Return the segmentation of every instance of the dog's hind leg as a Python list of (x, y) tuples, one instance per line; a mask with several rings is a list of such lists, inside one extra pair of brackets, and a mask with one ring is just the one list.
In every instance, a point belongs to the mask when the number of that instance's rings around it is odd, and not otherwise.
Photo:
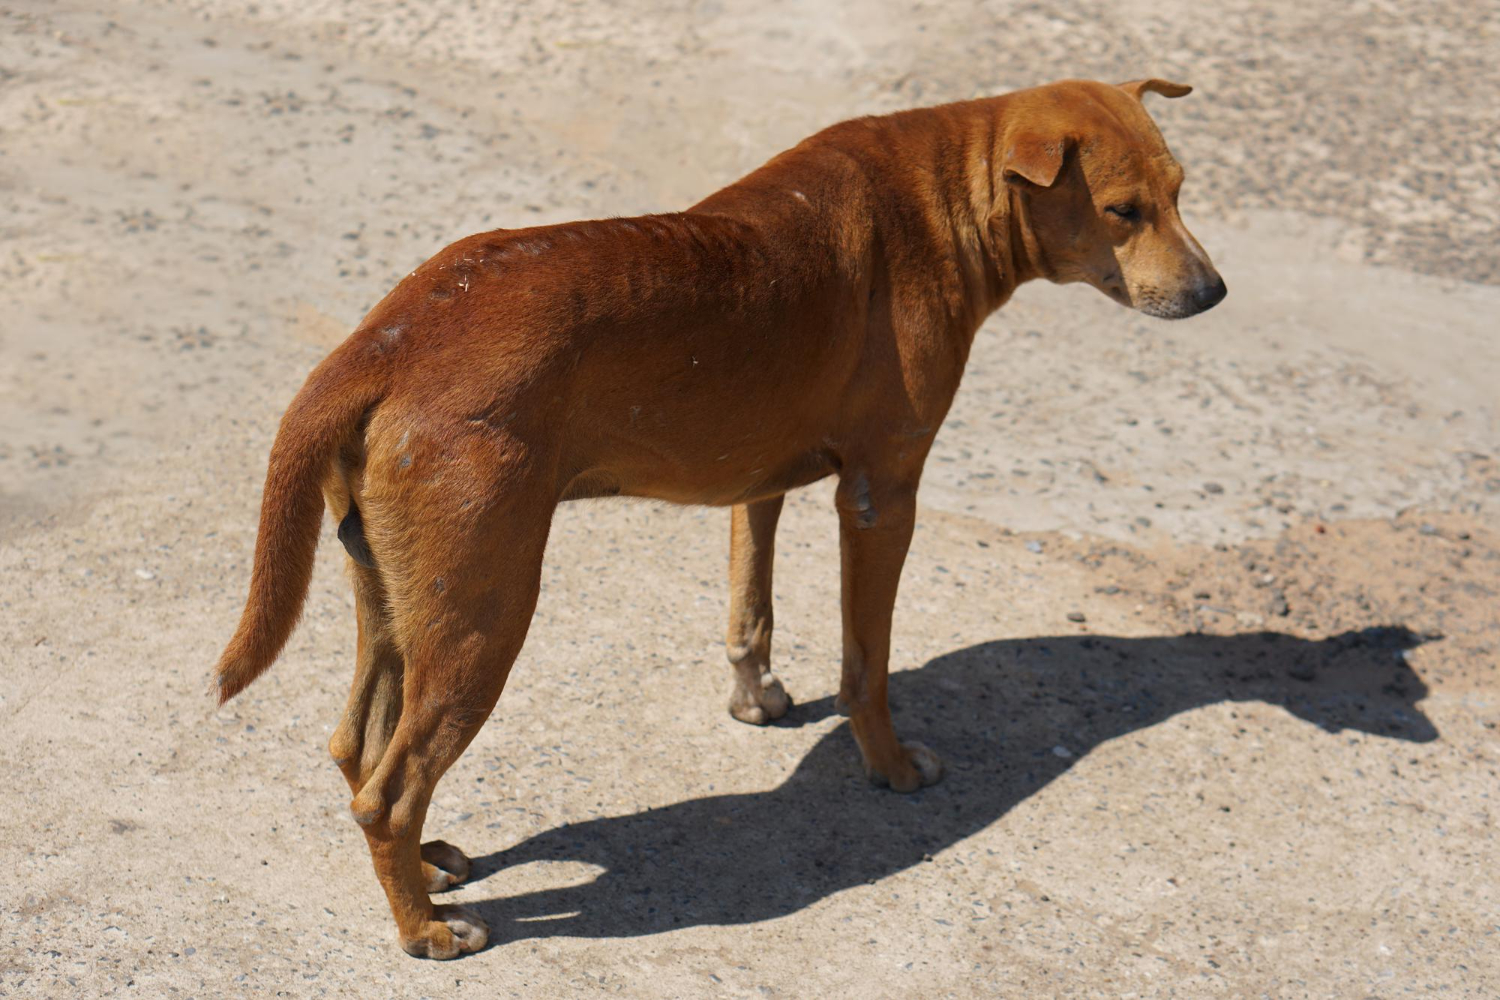
[[(345, 711), (329, 742), (329, 750), (354, 794), (358, 793), (382, 759), (401, 714), (404, 659), (396, 645), (383, 585), (376, 571), (351, 558), (350, 575), (355, 597), (358, 634), (356, 670)], [(422, 844), (423, 873), (429, 892), (444, 891), (468, 878), (470, 861), (458, 848), (441, 840)]]
[(436, 783), (467, 746), (494, 707), (526, 633), (539, 589), (542, 556), (551, 508), (506, 506), (504, 511), (492, 509), (481, 525), (429, 536), (403, 572), (401, 589), (395, 596), (395, 626), (405, 659), (401, 714), (378, 765), (353, 798), (350, 809), (365, 831), (375, 867), (396, 921), (401, 945), (409, 954), (446, 959), (484, 946), (488, 931), (478, 917), (456, 906), (433, 906), (419, 842), (425, 815)]
[(330, 738), (328, 749), (354, 794), (358, 792), (380, 761), (401, 713), (404, 663), (393, 634), (383, 586), (376, 571), (350, 560), (350, 576), (355, 598), (357, 625), (357, 653), (356, 670), (343, 717)]
[(725, 648), (735, 674), (729, 706), (730, 715), (741, 721), (761, 725), (783, 716), (792, 704), (782, 685), (771, 671), (770, 654), (773, 619), (772, 570), (775, 533), (784, 498), (777, 496), (732, 508), (730, 558), (730, 614)]

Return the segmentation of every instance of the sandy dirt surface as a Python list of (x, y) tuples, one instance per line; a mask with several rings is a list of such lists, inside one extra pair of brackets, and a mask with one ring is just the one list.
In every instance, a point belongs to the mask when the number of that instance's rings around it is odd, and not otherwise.
[[(987, 4), (585, 3), (120, 2), (95, 8), (60, 0), (0, 6), (0, 769), (0, 996), (1124, 996), (1417, 997), (1500, 995), (1499, 731), (1500, 555), (1500, 142), (1494, 109), (1500, 24), (1493, 5), (1376, 2)], [(895, 627), (892, 696), (898, 731), (945, 756), (945, 782), (910, 797), (870, 789), (833, 700), (839, 665), (837, 539), (828, 483), (794, 496), (779, 533), (776, 659), (798, 706), (783, 723), (759, 730), (730, 720), (722, 649), (727, 513), (614, 502), (560, 510), (532, 634), (495, 716), (438, 791), (427, 829), (475, 856), (477, 877), (454, 894), (490, 922), (492, 946), (452, 964), (404, 957), (326, 746), (351, 674), (355, 625), (337, 543), (327, 531), (305, 620), (278, 666), (232, 705), (213, 709), (206, 677), (243, 601), (265, 459), (278, 416), (305, 374), (409, 268), (453, 239), (484, 228), (681, 208), (833, 120), (1077, 76), (1119, 80), (1148, 74), (1194, 83), (1194, 96), (1151, 106), (1188, 173), (1183, 211), (1230, 284), (1223, 306), (1183, 325), (1128, 314), (1088, 289), (1027, 286), (979, 335), (966, 381), (930, 462)]]

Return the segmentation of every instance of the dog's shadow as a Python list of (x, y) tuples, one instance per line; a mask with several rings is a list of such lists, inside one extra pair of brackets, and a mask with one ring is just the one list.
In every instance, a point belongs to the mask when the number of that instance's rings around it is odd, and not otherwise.
[[(1406, 663), (1403, 654), (1423, 640), (1405, 629), (1382, 626), (1313, 642), (1269, 632), (1222, 636), (1123, 638), (1073, 636), (989, 642), (953, 652), (890, 678), (890, 697), (899, 733), (928, 744), (943, 756), (949, 771), (941, 784), (908, 797), (875, 790), (864, 780), (847, 723), (824, 735), (784, 784), (768, 792), (703, 797), (644, 812), (563, 825), (474, 862), (478, 878), (533, 861), (575, 861), (603, 869), (585, 884), (468, 904), (487, 920), (494, 942), (558, 935), (603, 938), (643, 935), (685, 926), (739, 924), (787, 915), (843, 889), (896, 873), (988, 826), (1098, 745), (1196, 707), (1225, 702), (1270, 702), (1332, 733), (1346, 728), (1419, 743), (1434, 740), (1438, 731), (1415, 706), (1428, 690)], [(826, 718), (834, 708), (827, 698), (794, 708), (783, 724), (797, 725)], [(1295, 780), (1267, 773), (1265, 781)]]

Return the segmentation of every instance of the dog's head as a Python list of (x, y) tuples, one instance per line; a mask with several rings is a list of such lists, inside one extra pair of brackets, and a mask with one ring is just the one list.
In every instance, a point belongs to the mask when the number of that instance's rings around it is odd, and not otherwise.
[(1113, 86), (1085, 81), (1071, 81), (1022, 93), (1022, 103), (1010, 114), (1000, 150), (1002, 179), (1012, 192), (1013, 219), (1033, 266), (1042, 276), (1059, 283), (1085, 281), (1122, 304), (1161, 318), (1185, 318), (1209, 309), (1225, 297), (1227, 287), (1198, 241), (1186, 230), (1176, 207), (1183, 174), (1141, 101), (1147, 91), (1174, 98), (1186, 95), (1192, 88), (1155, 78)]

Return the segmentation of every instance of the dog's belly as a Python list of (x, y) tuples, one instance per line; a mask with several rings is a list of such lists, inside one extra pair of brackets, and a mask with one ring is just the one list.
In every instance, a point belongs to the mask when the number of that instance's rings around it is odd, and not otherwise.
[(809, 308), (813, 321), (758, 322), (754, 317), (705, 317), (694, 323), (662, 324), (648, 341), (621, 338), (602, 345), (598, 337), (582, 355), (565, 429), (559, 428), (568, 483), (562, 497), (624, 495), (697, 505), (730, 505), (786, 492), (825, 477), (838, 468), (837, 443), (851, 418), (848, 385), (858, 359), (858, 337), (850, 325), (828, 321)]
[(724, 455), (707, 462), (685, 464), (679, 460), (621, 462), (586, 470), (572, 478), (561, 499), (568, 500), (624, 496), (646, 498), (687, 505), (727, 506), (768, 498), (810, 484), (838, 471), (837, 456), (823, 446), (771, 458), (761, 457), (759, 465), (747, 465), (742, 457)]

